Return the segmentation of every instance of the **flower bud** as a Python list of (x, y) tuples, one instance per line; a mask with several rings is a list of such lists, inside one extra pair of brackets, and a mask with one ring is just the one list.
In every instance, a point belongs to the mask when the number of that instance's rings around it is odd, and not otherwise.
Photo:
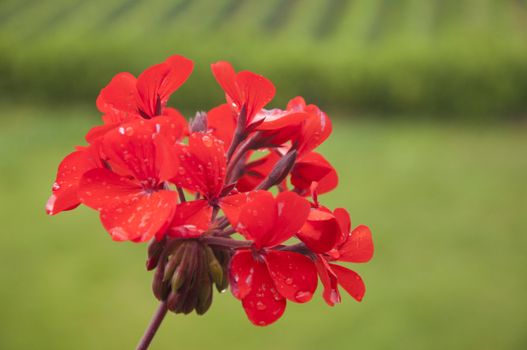
[(153, 286), (154, 295), (160, 300), (165, 300), (170, 311), (187, 314), (195, 310), (197, 314), (202, 315), (210, 308), (213, 298), (212, 285), (214, 284), (220, 293), (228, 287), (228, 268), (230, 257), (230, 251), (224, 248), (210, 247), (195, 239), (175, 239), (165, 242), (164, 248), (158, 259), (157, 267), (154, 275)]
[(292, 150), (282, 157), (275, 165), (267, 177), (258, 185), (257, 189), (261, 190), (261, 189), (265, 190), (283, 181), (290, 172), (294, 165), (297, 157), (297, 153), (296, 150)]
[(164, 261), (160, 260), (155, 271), (153, 280), (152, 285), (152, 290), (154, 295), (157, 299), (161, 301), (165, 300), (170, 290), (169, 285), (163, 281), (165, 266)]
[(207, 117), (207, 113), (202, 111), (198, 111), (195, 115), (189, 122), (189, 128), (191, 133), (198, 132), (206, 132), (208, 128)]
[(168, 296), (166, 302), (167, 308), (171, 311), (176, 312), (178, 304), (179, 304), (182, 295), (179, 293), (171, 291)]
[(179, 266), (181, 266), (181, 262), (183, 258), (185, 251), (185, 250), (182, 244), (179, 249), (177, 249), (175, 253), (169, 256), (168, 261), (166, 264), (164, 274), (163, 281), (166, 281), (172, 278), (172, 276), (178, 267)]
[(205, 245), (205, 250), (207, 259), (207, 263), (211, 279), (213, 281), (217, 288), (222, 285), (223, 277), (223, 268), (217, 259), (213, 251), (210, 247), (206, 246)]
[(184, 266), (182, 263), (176, 270), (173, 275), (171, 281), (171, 288), (173, 292), (175, 292), (179, 290), (182, 286), (185, 281), (185, 275)]
[(149, 244), (148, 249), (148, 255), (146, 265), (147, 270), (149, 271), (153, 269), (157, 266), (158, 262), (160, 256), (163, 251), (166, 241), (167, 240), (163, 238), (163, 239), (159, 241), (154, 238)]

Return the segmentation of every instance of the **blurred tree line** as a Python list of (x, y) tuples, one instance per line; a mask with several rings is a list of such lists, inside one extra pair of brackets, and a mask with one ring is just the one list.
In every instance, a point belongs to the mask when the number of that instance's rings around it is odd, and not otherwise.
[(433, 115), (473, 118), (503, 118), (519, 116), (527, 113), (527, 0), (277, 0), (263, 1), (225, 0), (221, 1), (205, 0), (4, 0), (0, 2), (0, 91), (2, 102), (63, 104), (74, 103), (93, 103), (98, 92), (118, 71), (129, 71), (135, 74), (177, 52), (196, 61), (195, 73), (174, 99), (173, 104), (182, 109), (208, 108), (222, 101), (223, 97), (210, 74), (209, 64), (217, 60), (230, 60), (238, 70), (247, 69), (263, 74), (274, 81), (278, 90), (274, 105), (282, 108), (289, 98), (302, 95), (327, 109), (361, 113)]

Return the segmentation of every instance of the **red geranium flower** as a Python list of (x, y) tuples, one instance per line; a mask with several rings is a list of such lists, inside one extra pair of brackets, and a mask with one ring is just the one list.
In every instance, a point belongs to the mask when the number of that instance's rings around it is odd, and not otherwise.
[(339, 223), (341, 234), (333, 249), (325, 253), (317, 255), (316, 262), (317, 270), (324, 288), (323, 296), (326, 302), (331, 306), (341, 301), (341, 297), (338, 288), (339, 283), (356, 301), (361, 301), (365, 293), (365, 286), (361, 277), (356, 272), (341, 266), (329, 262), (338, 261), (357, 263), (363, 263), (367, 262), (372, 258), (374, 249), (371, 236), (371, 232), (367, 226), (360, 225), (351, 231), (351, 223), (349, 215), (345, 209), (337, 208), (333, 213)]
[(189, 77), (193, 69), (193, 62), (183, 56), (175, 55), (170, 57), (164, 62), (153, 66), (146, 70), (136, 79), (132, 74), (125, 72), (117, 74), (101, 92), (98, 97), (96, 103), (98, 108), (101, 112), (106, 114), (121, 113), (131, 115), (139, 115), (147, 119), (162, 115), (170, 95), (180, 87)]
[(263, 121), (263, 116), (256, 115), (261, 111), (264, 106), (272, 100), (275, 94), (275, 88), (271, 81), (260, 75), (247, 71), (243, 71), (236, 73), (230, 63), (224, 61), (220, 61), (211, 65), (212, 71), (217, 81), (224, 91), (228, 104), (238, 116), (244, 108), (245, 109), (246, 129), (250, 129)]
[[(151, 240), (148, 250), (147, 269), (155, 271), (151, 289), (161, 304), (138, 348), (145, 350), (166, 311), (203, 314), (211, 307), (214, 285), (218, 291), (225, 291), (230, 284), (233, 295), (240, 300), (250, 321), (257, 325), (268, 325), (279, 319), (285, 310), (287, 300), (302, 303), (311, 300), (320, 276), (324, 289), (323, 297), (330, 306), (340, 302), (339, 284), (357, 300), (361, 300), (366, 289), (358, 273), (334, 263), (338, 261), (361, 263), (369, 261), (374, 253), (370, 230), (362, 224), (351, 231), (349, 215), (344, 209), (330, 210), (319, 203), (317, 194), (332, 191), (338, 184), (337, 171), (316, 149), (333, 131), (329, 117), (315, 105), (307, 105), (301, 96), (290, 100), (285, 109), (263, 109), (274, 97), (275, 89), (272, 83), (262, 76), (246, 71), (236, 73), (228, 62), (218, 62), (212, 65), (212, 72), (225, 93), (227, 102), (206, 112), (198, 112), (189, 124), (177, 110), (167, 107), (168, 97), (185, 82), (192, 70), (193, 62), (181, 56), (171, 56), (164, 62), (146, 70), (136, 78), (129, 73), (118, 73), (97, 97), (97, 107), (103, 114), (103, 125), (92, 128), (86, 136), (89, 146), (78, 148), (61, 162), (46, 209), (49, 215), (75, 208), (81, 203), (98, 211), (103, 225), (114, 240), (140, 242)], [(299, 239), (298, 244), (289, 244), (289, 239)], [(303, 197), (312, 193), (312, 203)], [(234, 233), (240, 233), (243, 239), (235, 239)]]
[(101, 168), (93, 169), (84, 174), (79, 185), (79, 196), (82, 203), (100, 212), (101, 221), (114, 240), (129, 240), (142, 242), (149, 240), (154, 236), (161, 237), (173, 217), (177, 202), (177, 192), (166, 190), (164, 182), (171, 178), (177, 170), (177, 160), (172, 144), (160, 129), (160, 124), (152, 122), (141, 120), (134, 123), (124, 125), (106, 134), (102, 142), (102, 149), (107, 158), (109, 168)]
[(175, 109), (166, 107), (169, 98), (189, 77), (193, 68), (193, 62), (183, 56), (173, 55), (163, 62), (153, 66), (146, 70), (136, 78), (131, 74), (127, 72), (117, 74), (106, 87), (101, 90), (96, 103), (99, 110), (104, 114), (102, 118), (104, 125), (92, 128), (86, 137), (88, 142), (92, 142), (117, 126), (143, 118), (148, 119), (163, 115), (171, 118), (171, 123), (177, 124), (177, 128), (182, 133), (186, 131), (186, 122), (183, 116)]
[(247, 315), (252, 322), (257, 325), (266, 325), (272, 323), (281, 317), (286, 307), (286, 300), (302, 303), (310, 300), (317, 285), (316, 271), (313, 262), (305, 256), (294, 252), (272, 249), (292, 237), (304, 223), (309, 212), (309, 204), (306, 200), (291, 192), (280, 193), (275, 199), (268, 191), (244, 206), (240, 213), (236, 227), (246, 238), (253, 241), (253, 248), (237, 250), (231, 261), (230, 270), (233, 296), (241, 300)]

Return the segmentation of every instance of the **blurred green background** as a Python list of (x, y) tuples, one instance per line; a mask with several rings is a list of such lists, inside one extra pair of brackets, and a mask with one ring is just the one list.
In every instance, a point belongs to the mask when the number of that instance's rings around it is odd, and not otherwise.
[(189, 115), (195, 109), (208, 109), (224, 99), (210, 73), (209, 64), (222, 58), (232, 61), (237, 69), (249, 69), (273, 79), (279, 92), (272, 106), (283, 107), (288, 98), (301, 94), (327, 111), (334, 122), (334, 134), (320, 149), (340, 172), (339, 190), (321, 198), (329, 207), (349, 207), (354, 224), (365, 223), (373, 229), (376, 252), (372, 263), (354, 266), (367, 283), (366, 297), (360, 304), (347, 297), (334, 309), (324, 305), (319, 294), (309, 305), (289, 305), (284, 317), (275, 325), (259, 329), (248, 322), (239, 303), (230, 295), (216, 295), (212, 308), (204, 317), (168, 315), (151, 349), (488, 349), (527, 349), (527, 59), (527, 0), (273, 0), (269, 1), (157, 0), (0, 0), (0, 210), (3, 238), (0, 248), (0, 349), (129, 349), (135, 346), (157, 305), (150, 291), (151, 274), (144, 270), (145, 245), (112, 242), (99, 223), (96, 213), (84, 208), (52, 218), (45, 215), (44, 207), (59, 162), (100, 118), (94, 104), (98, 92), (119, 70), (137, 73), (175, 53), (186, 55), (197, 63), (194, 74), (170, 102)]

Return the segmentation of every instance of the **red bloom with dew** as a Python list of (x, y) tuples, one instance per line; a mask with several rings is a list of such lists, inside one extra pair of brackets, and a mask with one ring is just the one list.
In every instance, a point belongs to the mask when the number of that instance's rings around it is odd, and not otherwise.
[(341, 302), (339, 286), (360, 302), (365, 294), (364, 282), (359, 274), (335, 262), (365, 263), (372, 258), (373, 246), (370, 230), (364, 224), (352, 229), (348, 211), (340, 208), (332, 211), (320, 203), (318, 195), (333, 191), (338, 185), (337, 171), (316, 148), (329, 138), (332, 130), (331, 121), (321, 109), (299, 97), (292, 98), (285, 109), (265, 109), (275, 95), (275, 86), (265, 77), (249, 71), (236, 72), (228, 62), (212, 63), (212, 73), (223, 90), (227, 102), (206, 112), (199, 112), (188, 121), (174, 108), (168, 106), (169, 97), (190, 77), (194, 64), (189, 59), (176, 55), (142, 72), (137, 78), (129, 73), (118, 73), (101, 92), (96, 102), (104, 124), (92, 128), (86, 135), (87, 146), (79, 146), (60, 163), (46, 210), (51, 216), (83, 204), (98, 212), (103, 227), (114, 241), (149, 242), (146, 267), (153, 272), (152, 291), (161, 304), (137, 348), (146, 349), (167, 312), (204, 314), (212, 305), (214, 287), (222, 293), (230, 286), (233, 296), (239, 300), (249, 320), (256, 325), (263, 326), (276, 322), (284, 313), (287, 302), (306, 303), (314, 297), (319, 278), (323, 287), (322, 297), (331, 306)]

